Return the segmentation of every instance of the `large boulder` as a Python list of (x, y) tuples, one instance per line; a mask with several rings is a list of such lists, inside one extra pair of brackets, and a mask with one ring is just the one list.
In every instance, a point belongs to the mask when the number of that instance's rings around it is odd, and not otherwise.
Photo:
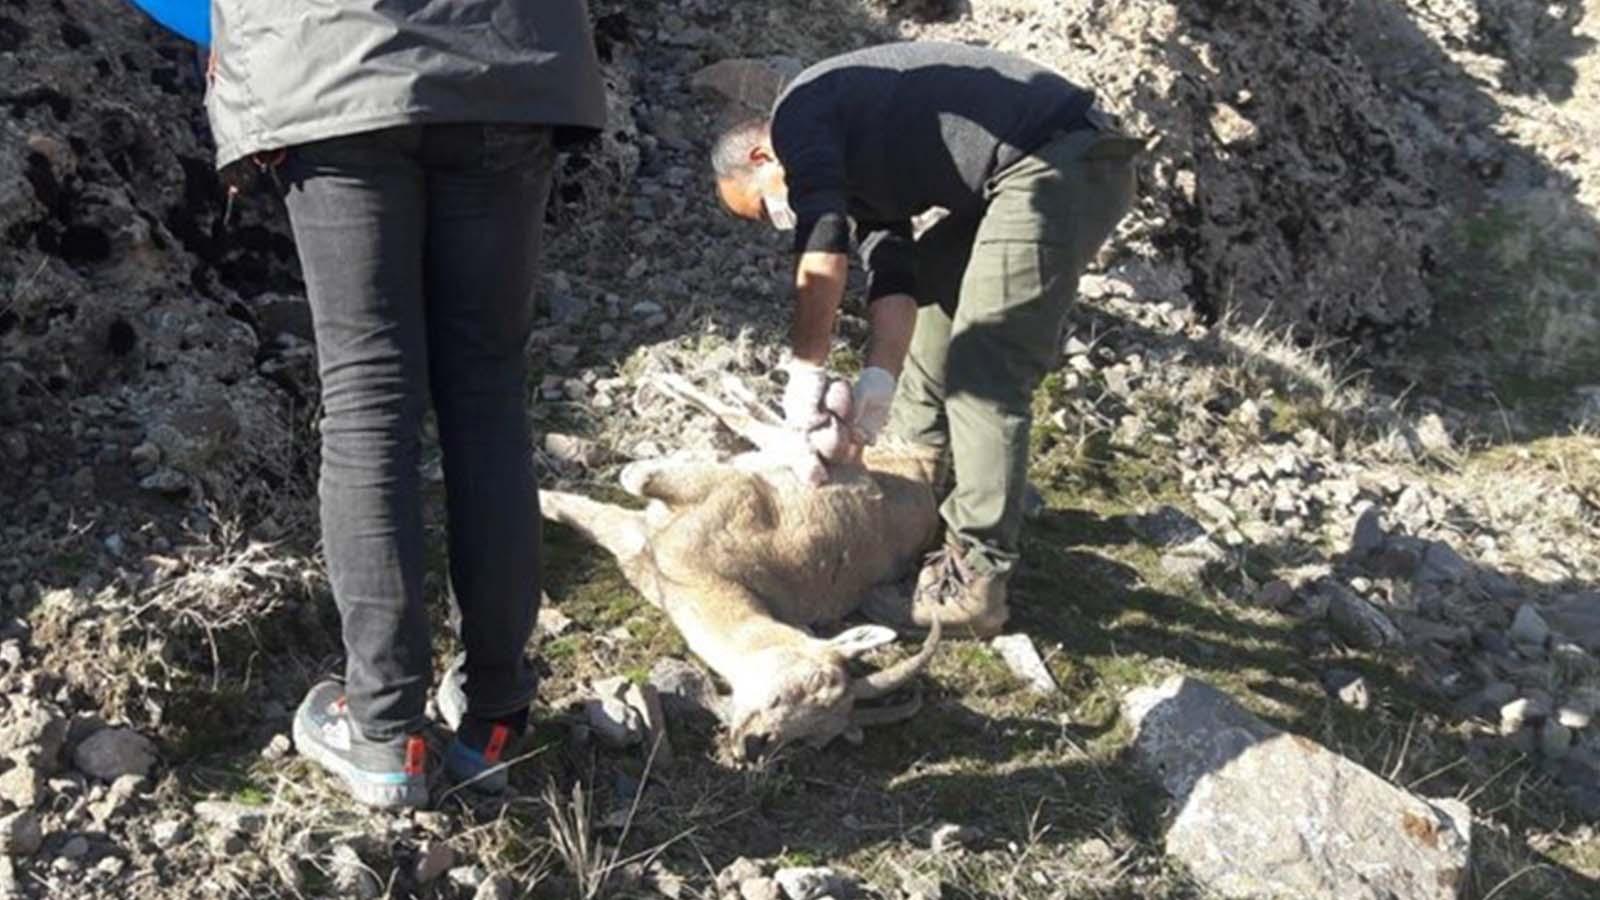
[(1134, 690), (1125, 698), (1125, 712), (1135, 730), (1135, 755), (1175, 799), (1178, 812), (1166, 835), (1166, 850), (1212, 891), (1229, 898), (1327, 898), (1331, 900), (1431, 900), (1457, 897), (1468, 876), (1471, 811), (1457, 800), (1427, 800), (1398, 788), (1364, 767), (1308, 739), (1268, 726), (1214, 686), (1176, 675), (1159, 686)]

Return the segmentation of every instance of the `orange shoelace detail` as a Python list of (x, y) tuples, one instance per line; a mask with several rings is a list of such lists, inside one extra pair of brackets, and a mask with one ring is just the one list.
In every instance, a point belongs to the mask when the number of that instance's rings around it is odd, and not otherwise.
[(510, 729), (504, 725), (496, 725), (492, 728), (489, 740), (483, 754), (484, 759), (490, 763), (498, 762), (510, 736)]
[(413, 735), (407, 738), (405, 753), (404, 773), (410, 776), (421, 776), (425, 773), (426, 743), (420, 735)]

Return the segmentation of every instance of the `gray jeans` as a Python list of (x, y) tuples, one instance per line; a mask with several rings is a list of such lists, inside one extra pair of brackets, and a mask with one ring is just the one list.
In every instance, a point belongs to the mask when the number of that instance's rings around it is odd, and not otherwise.
[(380, 130), (293, 147), (279, 169), (313, 316), (322, 392), (320, 503), (323, 546), (344, 636), (348, 705), (353, 718), (368, 739), (383, 740), (420, 729), (431, 675), (431, 644), (423, 591), (425, 555), (420, 477), (420, 430), (430, 394), (440, 434), (447, 499), (450, 585), (460, 613), (469, 713), (490, 719), (529, 705), (537, 685), (524, 655), (540, 601), (540, 519), (527, 416), (527, 344), (534, 314), (533, 288), (554, 158), (549, 129), (527, 126), (423, 125)]

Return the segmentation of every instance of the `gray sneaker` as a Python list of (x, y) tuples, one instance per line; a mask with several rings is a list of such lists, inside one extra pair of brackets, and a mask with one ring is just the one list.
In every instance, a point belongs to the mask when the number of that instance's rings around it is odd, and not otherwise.
[(378, 808), (425, 807), (429, 799), (426, 768), (427, 744), (422, 734), (405, 735), (386, 741), (371, 741), (361, 735), (350, 719), (342, 683), (327, 679), (313, 686), (297, 710), (293, 723), (294, 744), (299, 753), (342, 781), (352, 796), (362, 804)]

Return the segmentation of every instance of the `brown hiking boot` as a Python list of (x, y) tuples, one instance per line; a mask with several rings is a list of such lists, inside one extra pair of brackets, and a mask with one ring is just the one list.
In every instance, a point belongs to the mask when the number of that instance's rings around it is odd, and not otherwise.
[(918, 575), (911, 602), (911, 619), (916, 626), (927, 628), (936, 615), (947, 634), (967, 633), (984, 638), (998, 635), (1010, 615), (1007, 604), (1006, 572), (977, 572), (966, 559), (967, 550), (956, 544), (947, 543), (943, 548), (930, 556)]

